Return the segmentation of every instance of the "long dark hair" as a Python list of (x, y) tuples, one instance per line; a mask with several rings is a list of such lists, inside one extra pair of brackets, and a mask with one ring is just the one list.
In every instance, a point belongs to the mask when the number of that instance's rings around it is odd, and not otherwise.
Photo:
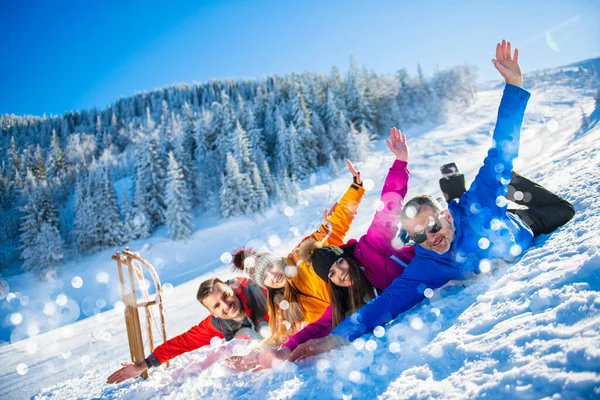
[[(305, 310), (301, 303), (300, 296), (302, 293), (292, 284), (286, 278), (284, 287), (276, 289), (267, 287), (267, 298), (269, 321), (269, 327), (271, 335), (266, 342), (276, 345), (283, 343), (287, 338), (300, 329), (300, 325), (303, 321), (305, 314)], [(290, 306), (285, 310), (281, 309), (280, 304), (282, 300), (286, 300)], [(291, 325), (289, 329), (282, 323), (287, 320)]]
[(349, 273), (352, 283), (351, 287), (342, 287), (338, 286), (328, 279), (328, 283), (331, 300), (332, 310), (332, 325), (335, 329), (345, 318), (359, 309), (374, 297), (374, 292), (372, 284), (367, 280), (362, 267), (353, 257), (343, 257), (349, 266)]

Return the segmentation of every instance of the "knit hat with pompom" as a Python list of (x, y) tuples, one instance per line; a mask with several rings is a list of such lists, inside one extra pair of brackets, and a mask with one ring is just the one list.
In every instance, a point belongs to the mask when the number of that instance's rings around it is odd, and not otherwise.
[(247, 273), (251, 279), (257, 283), (260, 287), (265, 288), (264, 279), (264, 271), (270, 266), (274, 264), (281, 264), (283, 268), (285, 266), (283, 258), (271, 252), (256, 252), (250, 248), (240, 248), (233, 254), (233, 268)]

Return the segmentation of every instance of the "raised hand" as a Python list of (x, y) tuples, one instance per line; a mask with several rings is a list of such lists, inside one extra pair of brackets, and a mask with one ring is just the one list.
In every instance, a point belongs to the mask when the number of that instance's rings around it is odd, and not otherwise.
[(351, 174), (352, 174), (354, 182), (360, 185), (362, 185), (362, 181), (360, 172), (356, 170), (351, 162), (347, 159), (346, 160), (346, 165)]
[(123, 367), (112, 374), (112, 375), (108, 377), (106, 383), (110, 384), (114, 384), (122, 382), (130, 378), (137, 377), (141, 375), (147, 368), (145, 361), (140, 364), (136, 364), (131, 362), (122, 362), (121, 364)]
[(338, 202), (335, 202), (330, 209), (327, 209), (327, 207), (324, 211), (323, 218), (325, 223), (328, 223), (329, 221), (329, 217), (331, 217), (337, 208)]
[(394, 127), (390, 131), (390, 140), (385, 140), (386, 143), (391, 152), (395, 155), (397, 160), (407, 162), (409, 157), (409, 151), (406, 140), (406, 135), (402, 134), (401, 131)]
[(513, 56), (511, 49), (511, 43), (503, 40), (502, 43), (498, 43), (496, 47), (496, 58), (492, 60), (495, 67), (500, 73), (507, 83), (518, 87), (522, 87), (523, 83), (522, 73), (518, 62), (519, 50), (515, 48)]
[(298, 346), (290, 355), (289, 360), (293, 362), (299, 360), (332, 350), (337, 344), (335, 338), (331, 335), (318, 339), (310, 340)]

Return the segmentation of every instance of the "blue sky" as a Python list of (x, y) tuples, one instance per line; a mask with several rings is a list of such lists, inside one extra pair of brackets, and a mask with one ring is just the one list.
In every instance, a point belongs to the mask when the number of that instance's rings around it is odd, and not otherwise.
[(600, 55), (600, 0), (458, 1), (353, 1), (232, 0), (222, 1), (58, 1), (0, 0), (0, 114), (58, 114), (71, 110), (106, 106), (120, 97), (180, 82), (202, 82), (215, 78), (249, 78), (303, 71), (329, 72), (334, 64), (345, 72), (351, 52), (359, 63), (379, 72), (393, 72), (404, 67), (414, 73), (419, 62), (425, 73), (430, 74), (438, 68), (467, 63), (478, 66), (480, 80), (496, 79), (497, 75), (490, 61), (494, 54), (495, 43), (502, 38), (510, 39), (521, 50), (521, 66), (526, 71), (565, 64)]

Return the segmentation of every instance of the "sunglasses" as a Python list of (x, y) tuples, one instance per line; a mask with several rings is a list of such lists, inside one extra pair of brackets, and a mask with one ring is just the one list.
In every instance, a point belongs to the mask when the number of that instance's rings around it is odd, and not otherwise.
[(414, 233), (409, 236), (415, 243), (420, 244), (427, 240), (427, 232), (433, 233), (437, 233), (442, 229), (442, 225), (440, 219), (440, 217), (444, 215), (437, 214), (433, 219), (433, 223), (430, 222), (426, 228), (420, 231)]

